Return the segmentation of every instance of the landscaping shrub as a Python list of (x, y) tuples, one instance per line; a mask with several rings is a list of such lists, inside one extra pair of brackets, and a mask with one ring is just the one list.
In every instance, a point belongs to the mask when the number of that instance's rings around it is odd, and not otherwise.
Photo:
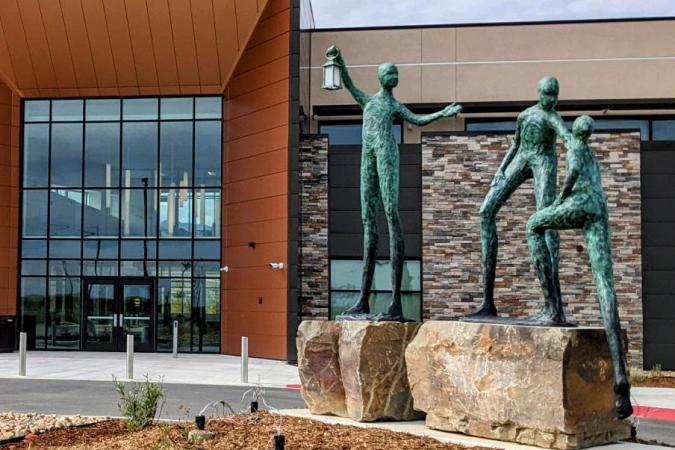
[[(160, 413), (165, 399), (162, 379), (155, 383), (146, 375), (144, 383), (132, 383), (131, 389), (127, 390), (125, 385), (113, 375), (113, 382), (115, 387), (121, 398), (118, 404), (118, 408), (126, 420), (127, 426), (130, 431), (134, 431), (142, 429), (153, 423), (159, 407)], [(160, 399), (162, 403), (160, 407)]]

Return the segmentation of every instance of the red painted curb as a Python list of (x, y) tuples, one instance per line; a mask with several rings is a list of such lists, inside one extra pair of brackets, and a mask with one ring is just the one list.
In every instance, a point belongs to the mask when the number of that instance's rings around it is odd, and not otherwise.
[(293, 389), (301, 389), (301, 385), (299, 384), (288, 384), (287, 383), (286, 388)]
[(659, 420), (670, 421), (675, 421), (675, 409), (663, 408), (644, 406), (633, 406), (634, 412), (633, 417)]

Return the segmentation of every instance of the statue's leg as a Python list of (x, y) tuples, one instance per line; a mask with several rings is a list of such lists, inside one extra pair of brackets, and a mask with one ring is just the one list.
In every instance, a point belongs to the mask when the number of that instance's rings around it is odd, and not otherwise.
[(517, 155), (508, 167), (504, 177), (491, 187), (479, 211), (481, 222), (481, 269), (483, 280), (483, 301), (481, 306), (467, 317), (494, 316), (497, 312), (494, 301), (494, 288), (498, 250), (498, 240), (496, 218), (499, 211), (503, 205), (512, 194), (521, 184), (532, 176), (525, 160)]
[(379, 178), (379, 184), (389, 231), (392, 293), (392, 300), (387, 309), (381, 314), (376, 316), (376, 320), (387, 321), (404, 321), (401, 298), (401, 289), (404, 260), (404, 234), (399, 212), (399, 154), (398, 145), (392, 141), (387, 147), (380, 150), (377, 156), (377, 163)]
[(598, 293), (599, 302), (613, 363), (617, 414), (620, 419), (629, 417), (633, 411), (630, 400), (630, 385), (625, 366), (625, 353), (618, 311), (618, 306), (612, 265), (610, 236), (607, 218), (604, 216), (588, 224), (584, 229), (584, 235)]
[[(540, 316), (542, 320), (562, 324), (566, 322), (559, 279), (559, 255), (560, 241), (558, 229), (564, 229), (555, 227), (547, 229), (545, 237), (545, 244), (548, 248), (548, 253), (550, 257), (548, 264), (551, 270), (551, 276), (548, 280), (549, 286), (544, 291), (545, 303)], [(537, 211), (546, 208), (554, 202), (556, 197), (557, 173), (557, 155), (553, 154), (539, 159), (533, 168)]]
[[(528, 221), (527, 227), (528, 245), (534, 269), (539, 279), (544, 296), (553, 305), (561, 304), (560, 295), (555, 288), (554, 278), (555, 274), (552, 262), (551, 248), (548, 243), (549, 232), (564, 229), (583, 228), (586, 218), (584, 211), (577, 203), (575, 198), (569, 197), (564, 203), (556, 207), (547, 207), (533, 214)], [(542, 312), (533, 319), (537, 322), (553, 325), (563, 325), (567, 323), (562, 309), (548, 308), (549, 303), (547, 300), (547, 305)]]
[(362, 151), (360, 186), (361, 204), (361, 212), (364, 231), (364, 251), (361, 288), (359, 298), (356, 304), (347, 310), (344, 315), (370, 314), (370, 309), (369, 301), (377, 256), (379, 234), (377, 221), (378, 217), (378, 209), (380, 197), (377, 168), (376, 157), (374, 148), (364, 145)]

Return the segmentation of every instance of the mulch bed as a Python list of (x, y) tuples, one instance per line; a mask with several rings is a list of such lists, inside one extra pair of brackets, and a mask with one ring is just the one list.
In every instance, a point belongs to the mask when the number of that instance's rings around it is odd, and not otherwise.
[[(120, 450), (124, 449), (145, 450), (159, 449), (164, 450), (182, 449), (191, 450), (270, 450), (274, 448), (273, 437), (279, 424), (286, 438), (286, 449), (292, 450), (466, 450), (466, 447), (447, 444), (428, 438), (378, 429), (326, 424), (308, 419), (275, 416), (265, 412), (255, 414), (231, 416), (209, 420), (205, 430), (216, 433), (212, 440), (196, 445), (187, 442), (188, 432), (193, 429), (193, 424), (154, 425), (138, 432), (128, 432), (123, 421), (113, 420), (84, 428), (74, 428), (51, 431), (37, 437), (32, 442), (32, 450)], [(28, 449), (28, 443), (17, 443), (15, 449)], [(3, 446), (1, 450), (8, 450), (10, 446)], [(488, 450), (477, 447), (473, 450)]]

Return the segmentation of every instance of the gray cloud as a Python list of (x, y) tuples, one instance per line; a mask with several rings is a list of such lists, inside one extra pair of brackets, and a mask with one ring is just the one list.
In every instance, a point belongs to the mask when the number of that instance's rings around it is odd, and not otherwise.
[(670, 0), (484, 0), (311, 0), (317, 28), (381, 26), (402, 25), (472, 23), (584, 19), (675, 16), (675, 1)]

